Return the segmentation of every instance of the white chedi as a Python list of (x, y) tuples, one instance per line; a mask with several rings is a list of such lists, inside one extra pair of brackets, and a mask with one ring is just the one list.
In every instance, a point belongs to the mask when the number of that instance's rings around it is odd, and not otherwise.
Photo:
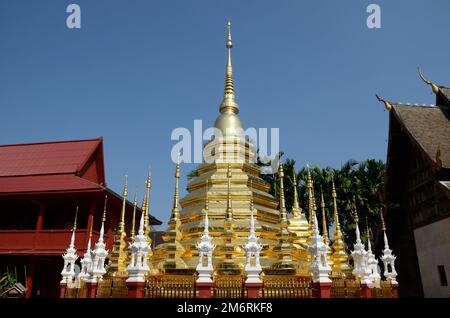
[(386, 234), (386, 230), (384, 224), (384, 220), (383, 223), (384, 245), (383, 253), (381, 257), (384, 267), (384, 273), (385, 278), (391, 282), (391, 284), (395, 285), (399, 283), (396, 281), (397, 273), (395, 267), (395, 263), (396, 257), (397, 256), (393, 255), (392, 250), (389, 248), (388, 239)]
[(332, 270), (327, 260), (327, 248), (329, 248), (323, 241), (323, 237), (320, 235), (317, 223), (317, 218), (315, 214), (313, 214), (313, 230), (310, 238), (311, 242), (307, 249), (311, 256), (311, 260), (309, 270), (313, 277), (313, 283), (331, 283), (329, 276)]
[(78, 258), (74, 244), (75, 242), (75, 227), (72, 231), (72, 233), (71, 238), (69, 246), (66, 250), (66, 253), (62, 255), (64, 262), (64, 266), (62, 271), (61, 272), (62, 278), (61, 283), (69, 284), (74, 283), (75, 275), (75, 263)]
[(212, 243), (212, 239), (209, 232), (208, 208), (205, 209), (204, 224), (204, 231), (199, 243), (195, 244), (199, 254), (199, 261), (196, 269), (198, 273), (198, 277), (196, 282), (201, 283), (212, 283), (212, 276), (214, 269), (212, 263), (212, 255), (214, 250), (216, 246)]
[(381, 277), (378, 271), (378, 261), (372, 251), (370, 237), (368, 237), (367, 262), (370, 282), (369, 287), (374, 288), (380, 288), (380, 285)]
[(108, 251), (106, 249), (106, 245), (104, 242), (104, 220), (103, 220), (99, 235), (99, 238), (92, 253), (93, 259), (90, 276), (90, 282), (96, 282), (101, 279), (106, 272), (105, 264), (105, 260), (108, 255)]
[(356, 226), (355, 232), (356, 230), (356, 242), (354, 245), (354, 250), (350, 253), (353, 259), (354, 267), (352, 274), (360, 280), (364, 284), (370, 284), (370, 279), (369, 277), (370, 273), (368, 267), (368, 263), (367, 252), (364, 245), (361, 240), (359, 227), (358, 223), (358, 219), (356, 216), (355, 220)]
[(262, 245), (260, 244), (255, 232), (255, 225), (253, 211), (254, 213), (253, 202), (251, 202), (251, 206), (250, 208), (251, 212), (250, 225), (250, 230), (247, 243), (245, 244), (244, 249), (246, 253), (246, 262), (245, 269), (247, 276), (246, 283), (262, 283), (260, 276), (261, 271), (262, 273), (262, 268), (260, 264), (260, 253), (262, 249)]
[(81, 269), (80, 273), (78, 277), (79, 280), (88, 280), (91, 278), (93, 261), (92, 260), (93, 251), (91, 249), (91, 243), (92, 233), (90, 233), (89, 239), (87, 245), (86, 251), (83, 257), (80, 262), (81, 262)]
[(145, 282), (145, 275), (150, 272), (147, 256), (151, 249), (150, 245), (148, 243), (147, 237), (144, 233), (144, 215), (145, 211), (144, 210), (141, 216), (139, 228), (138, 235), (135, 236), (134, 241), (130, 246), (131, 255), (130, 256), (130, 263), (127, 268), (128, 273), (129, 277), (128, 276), (127, 282)]

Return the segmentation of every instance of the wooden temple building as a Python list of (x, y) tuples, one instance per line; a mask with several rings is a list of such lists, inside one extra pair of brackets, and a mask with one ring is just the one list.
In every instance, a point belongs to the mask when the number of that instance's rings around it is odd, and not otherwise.
[[(122, 207), (123, 197), (107, 187), (105, 178), (103, 146), (103, 138), (96, 139), (9, 145), (0, 145), (0, 271), (16, 269), (19, 281), (27, 288), (26, 297), (58, 297), (60, 277), (54, 272), (60, 272), (63, 265), (61, 253), (69, 244), (75, 212), (78, 206), (78, 213), (75, 245), (81, 252), (86, 249), (90, 231), (92, 231), (92, 241), (98, 239), (105, 196), (107, 194), (107, 221), (105, 225), (105, 241), (110, 247), (114, 239), (114, 228), (118, 222)], [(126, 201), (126, 219), (130, 222), (133, 209), (133, 203)], [(156, 225), (162, 223), (153, 217), (150, 223)]]
[(450, 88), (443, 87), (425, 79), (420, 72), (421, 77), (432, 89), (436, 97), (434, 105), (403, 104), (379, 98), (385, 105), (389, 113), (389, 131), (385, 193), (385, 199), (387, 204), (386, 219), (391, 247), (397, 252), (397, 261), (399, 288), (399, 294), (403, 297), (447, 297), (450, 292), (448, 283), (450, 272)]

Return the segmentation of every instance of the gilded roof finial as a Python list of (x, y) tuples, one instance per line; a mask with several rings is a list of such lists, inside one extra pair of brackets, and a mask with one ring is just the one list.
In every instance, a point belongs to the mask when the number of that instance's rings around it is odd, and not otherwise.
[(324, 242), (327, 246), (329, 244), (329, 240), (327, 227), (326, 216), (325, 208), (325, 204), (322, 187), (321, 188), (321, 200), (322, 218), (322, 228), (323, 226), (322, 234)]
[(126, 172), (125, 177), (125, 182), (123, 192), (123, 200), (122, 204), (121, 217), (118, 231), (122, 238), (125, 236), (125, 216), (126, 204), (126, 200), (128, 193), (128, 175)]
[(226, 68), (226, 74), (224, 94), (224, 98), (220, 106), (220, 112), (222, 113), (227, 112), (231, 112), (237, 114), (239, 111), (239, 107), (235, 100), (235, 93), (234, 89), (232, 69), (231, 58), (231, 48), (233, 47), (232, 43), (231, 34), (231, 22), (232, 21), (228, 20), (227, 25), (227, 36), (226, 47), (228, 50), (228, 56)]
[(78, 210), (79, 208), (77, 204), (76, 211), (74, 221), (73, 227), (73, 231), (76, 231), (77, 227), (77, 222)]
[(354, 219), (356, 224), (360, 223), (359, 222), (359, 218), (357, 210), (356, 201), (355, 195), (354, 197), (353, 195), (354, 207)]
[(393, 107), (391, 103), (385, 99), (376, 94), (375, 96), (377, 97), (378, 101), (383, 102), (387, 111), (391, 111)]
[(308, 214), (309, 212), (308, 222), (310, 230), (312, 230), (313, 215), (314, 205), (313, 185), (312, 180), (309, 163), (308, 165), (307, 163), (307, 180), (308, 200)]
[(439, 86), (435, 84), (431, 81), (426, 79), (423, 75), (421, 71), (420, 67), (418, 67), (418, 72), (420, 77), (426, 84), (430, 85), (434, 94), (438, 94), (440, 90)]
[(133, 203), (133, 214), (132, 221), (131, 236), (131, 240), (134, 241), (135, 235), (135, 221), (137, 206), (137, 191), (135, 191), (135, 193)]

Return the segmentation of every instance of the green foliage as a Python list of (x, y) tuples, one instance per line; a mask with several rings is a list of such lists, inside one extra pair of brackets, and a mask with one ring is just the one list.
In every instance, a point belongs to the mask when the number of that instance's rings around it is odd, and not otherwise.
[[(320, 196), (323, 190), (327, 220), (329, 225), (334, 223), (332, 192), (332, 179), (334, 178), (337, 195), (337, 202), (339, 218), (347, 243), (352, 245), (355, 239), (354, 228), (355, 228), (353, 212), (356, 205), (360, 221), (359, 225), (365, 239), (366, 237), (366, 225), (373, 234), (372, 238), (376, 236), (379, 222), (379, 216), (382, 206), (382, 194), (384, 186), (385, 164), (378, 160), (370, 159), (359, 163), (354, 160), (349, 160), (339, 170), (329, 167), (323, 168), (316, 166), (309, 167), (313, 180), (315, 197), (319, 215), (321, 219)], [(295, 161), (291, 159), (285, 159), (283, 165), (285, 176), (284, 181), (286, 204), (288, 211), (292, 209), (294, 191), (293, 186), (293, 178)], [(301, 208), (308, 216), (308, 196), (306, 187), (307, 173), (307, 168), (303, 167), (299, 171), (295, 171)], [(279, 198), (279, 179), (277, 174), (268, 174), (261, 177), (271, 184), (271, 194)]]
[(18, 282), (17, 277), (17, 275), (11, 271), (10, 272), (7, 268), (7, 271), (3, 273), (0, 279), (0, 290), (5, 289), (11, 288), (12, 287)]

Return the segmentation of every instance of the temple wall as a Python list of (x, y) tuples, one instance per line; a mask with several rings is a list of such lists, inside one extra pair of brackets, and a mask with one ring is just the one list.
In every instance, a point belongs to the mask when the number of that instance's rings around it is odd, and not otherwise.
[[(450, 217), (437, 222), (418, 228), (414, 230), (414, 235), (419, 263), (422, 282), (425, 297), (438, 298), (436, 297), (446, 298), (450, 292), (450, 287), (448, 286), (450, 282), (450, 253), (446, 252), (450, 250)], [(446, 273), (447, 281), (447, 286), (441, 286), (440, 275), (438, 269), (438, 265), (443, 265)]]

